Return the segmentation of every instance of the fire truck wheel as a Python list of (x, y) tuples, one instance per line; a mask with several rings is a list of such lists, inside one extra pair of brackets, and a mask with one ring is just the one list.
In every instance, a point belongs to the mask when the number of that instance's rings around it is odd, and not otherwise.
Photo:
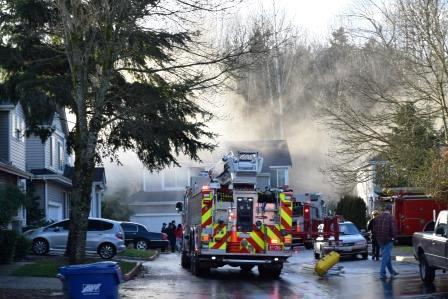
[(203, 264), (199, 261), (197, 257), (192, 256), (190, 264), (190, 268), (193, 275), (197, 276), (201, 276), (208, 273), (210, 271), (210, 267)]
[(247, 271), (247, 272), (251, 271), (254, 267), (254, 265), (241, 265), (240, 267), (242, 271)]
[(188, 257), (185, 253), (182, 253), (181, 258), (181, 266), (186, 269), (190, 268), (190, 261)]
[(433, 283), (435, 276), (435, 269), (429, 266), (429, 265), (425, 257), (424, 253), (421, 253), (419, 256), (419, 268), (420, 276), (423, 282), (427, 284), (429, 284)]
[(313, 246), (314, 248), (313, 243), (309, 242), (305, 242), (304, 245), (305, 249), (307, 249), (308, 250), (313, 248)]
[(281, 273), (283, 266), (282, 264), (278, 264), (274, 265), (259, 265), (258, 268), (259, 273), (261, 277), (266, 278), (278, 279)]

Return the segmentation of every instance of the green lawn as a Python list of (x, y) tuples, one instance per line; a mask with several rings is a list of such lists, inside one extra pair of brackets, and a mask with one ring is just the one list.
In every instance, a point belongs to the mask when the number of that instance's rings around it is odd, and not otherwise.
[[(68, 264), (68, 261), (64, 258), (59, 257), (55, 258), (51, 258), (38, 260), (32, 263), (24, 265), (15, 270), (11, 275), (18, 276), (23, 276), (46, 277), (55, 277), (58, 272), (58, 268)], [(136, 264), (135, 262), (118, 261), (123, 274), (128, 273)], [(85, 263), (91, 263), (100, 261), (102, 260), (96, 259), (86, 259)]]
[(154, 255), (156, 251), (154, 250), (141, 250), (128, 248), (123, 252), (118, 254), (118, 256), (126, 257), (141, 258), (146, 259)]

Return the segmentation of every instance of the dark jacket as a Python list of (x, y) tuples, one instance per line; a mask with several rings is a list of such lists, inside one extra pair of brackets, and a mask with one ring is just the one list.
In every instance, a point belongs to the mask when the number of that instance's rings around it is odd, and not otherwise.
[(371, 218), (367, 223), (367, 232), (370, 232), (372, 236), (375, 236), (374, 229), (373, 230), (375, 219), (376, 218)]
[(377, 241), (380, 246), (382, 246), (391, 241), (395, 238), (396, 233), (395, 222), (393, 217), (390, 213), (384, 212), (379, 216), (375, 218), (375, 221), (373, 225), (373, 231), (375, 235)]

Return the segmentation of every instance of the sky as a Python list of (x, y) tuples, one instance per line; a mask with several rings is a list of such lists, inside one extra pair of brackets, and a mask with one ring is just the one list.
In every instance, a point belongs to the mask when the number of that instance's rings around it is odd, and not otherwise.
[(284, 10), (288, 18), (308, 32), (311, 38), (322, 39), (327, 39), (332, 28), (335, 29), (343, 20), (343, 15), (353, 6), (354, 0), (252, 0), (245, 3), (250, 8), (247, 13), (254, 10), (252, 9), (262, 6), (268, 9), (273, 7), (274, 2), (276, 7)]

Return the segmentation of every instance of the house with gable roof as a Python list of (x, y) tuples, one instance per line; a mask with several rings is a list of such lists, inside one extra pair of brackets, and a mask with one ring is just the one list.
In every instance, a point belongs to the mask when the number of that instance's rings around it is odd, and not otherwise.
[(230, 142), (226, 142), (221, 145), (212, 153), (202, 158), (203, 162), (199, 163), (189, 161), (182, 163), (180, 167), (167, 168), (157, 173), (143, 172), (141, 190), (131, 195), (128, 199), (128, 203), (134, 213), (131, 217), (131, 221), (146, 225), (152, 231), (159, 231), (163, 223), (167, 223), (173, 220), (177, 223), (181, 223), (181, 218), (180, 214), (176, 212), (176, 203), (183, 200), (186, 188), (190, 183), (191, 176), (198, 176), (202, 171), (207, 171), (228, 152), (247, 151), (253, 151), (258, 152), (263, 159), (262, 171), (257, 176), (257, 189), (262, 191), (268, 188), (282, 187), (289, 184), (289, 174), (292, 166), (292, 162), (288, 145), (286, 140), (262, 140), (260, 141)]

